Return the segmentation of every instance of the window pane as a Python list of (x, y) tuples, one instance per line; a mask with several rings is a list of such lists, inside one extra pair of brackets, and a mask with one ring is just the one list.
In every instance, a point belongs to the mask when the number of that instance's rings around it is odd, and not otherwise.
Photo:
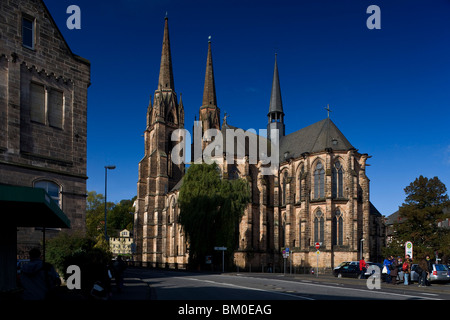
[(63, 93), (59, 91), (52, 89), (48, 91), (48, 113), (49, 125), (58, 128), (62, 128), (63, 118)]
[(34, 48), (33, 33), (33, 21), (29, 19), (23, 17), (22, 22), (22, 37), (23, 45), (30, 48)]
[(30, 116), (31, 120), (37, 122), (45, 124), (45, 93), (44, 86), (36, 83), (31, 83), (30, 90), (30, 102), (31, 100), (30, 109)]
[(44, 189), (54, 201), (55, 201), (58, 206), (60, 206), (60, 189), (58, 185), (50, 181), (39, 181), (34, 184), (34, 187)]

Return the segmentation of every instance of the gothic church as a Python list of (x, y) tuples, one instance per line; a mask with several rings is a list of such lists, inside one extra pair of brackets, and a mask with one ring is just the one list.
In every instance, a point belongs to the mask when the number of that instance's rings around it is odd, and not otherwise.
[[(379, 261), (384, 240), (382, 216), (370, 202), (369, 179), (366, 175), (366, 163), (370, 156), (359, 152), (328, 117), (285, 136), (284, 115), (276, 57), (268, 116), (268, 130), (274, 128), (279, 129), (279, 168), (275, 175), (261, 175), (262, 163), (250, 164), (247, 156), (243, 164), (223, 162), (220, 166), (224, 179), (244, 178), (249, 182), (252, 194), (252, 201), (247, 207), (239, 226), (239, 242), (234, 250), (234, 264), (240, 268), (265, 270), (269, 266), (279, 266), (282, 262), (284, 249), (289, 248), (292, 265), (300, 267), (316, 266), (317, 257), (321, 268), (331, 268), (343, 261), (359, 260), (360, 254), (364, 255), (367, 261)], [(180, 266), (188, 263), (189, 245), (177, 219), (179, 212), (177, 200), (185, 169), (184, 164), (173, 164), (171, 135), (174, 130), (184, 128), (184, 110), (182, 101), (175, 91), (170, 48), (168, 21), (166, 16), (165, 21), (158, 86), (147, 110), (147, 124), (145, 132), (145, 154), (139, 164), (135, 221), (136, 260), (150, 266)], [(207, 57), (203, 99), (199, 112), (202, 130), (213, 128), (223, 131), (234, 127), (227, 123), (226, 116), (220, 124), (220, 111), (216, 97), (211, 46), (209, 41)], [(315, 243), (320, 243), (320, 254), (315, 247)]]

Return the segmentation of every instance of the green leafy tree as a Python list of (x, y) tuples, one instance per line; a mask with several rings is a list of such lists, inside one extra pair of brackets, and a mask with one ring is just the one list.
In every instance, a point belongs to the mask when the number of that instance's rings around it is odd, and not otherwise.
[(95, 242), (94, 240), (79, 233), (70, 234), (66, 232), (60, 232), (57, 236), (53, 238), (46, 241), (46, 248), (45, 255), (46, 261), (50, 262), (57, 269), (60, 274), (65, 274), (66, 268), (66, 261), (67, 257), (76, 253), (88, 250), (93, 247)]
[(433, 256), (435, 251), (445, 254), (450, 253), (449, 230), (447, 229), (438, 227), (438, 222), (449, 216), (444, 213), (445, 208), (450, 206), (449, 198), (447, 194), (446, 186), (436, 177), (431, 179), (421, 176), (405, 188), (406, 197), (405, 201), (399, 209), (399, 213), (400, 221), (394, 224), (395, 235), (393, 242), (399, 244), (398, 248), (408, 240), (414, 243), (414, 257), (422, 257), (426, 254)]
[(238, 227), (246, 206), (250, 201), (250, 191), (247, 181), (242, 179), (232, 180), (226, 180), (222, 179), (219, 167), (214, 163), (210, 165), (204, 164), (192, 164), (184, 177), (178, 201), (180, 209), (179, 222), (182, 226), (188, 238), (190, 249), (190, 264), (196, 266), (203, 264), (205, 256), (214, 254), (214, 246), (224, 246), (228, 248), (227, 255), (230, 256), (238, 241)]
[(112, 208), (108, 215), (107, 219), (108, 226), (108, 230), (116, 230), (120, 231), (124, 229), (131, 231), (133, 230), (134, 215), (134, 211), (133, 204), (137, 197), (136, 196), (129, 200), (122, 200)]
[[(99, 235), (104, 234), (104, 210), (105, 206), (103, 194), (99, 194), (94, 191), (89, 191), (87, 196), (86, 209), (86, 223), (87, 235), (91, 237), (95, 238)], [(107, 203), (108, 212), (113, 208), (115, 204), (111, 202)]]

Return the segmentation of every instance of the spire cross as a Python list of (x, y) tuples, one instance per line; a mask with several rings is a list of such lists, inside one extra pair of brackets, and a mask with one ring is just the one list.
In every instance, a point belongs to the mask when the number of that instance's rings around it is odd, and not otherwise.
[(326, 108), (323, 109), (327, 110), (328, 116), (329, 119), (330, 117), (330, 112), (332, 112), (332, 111), (329, 106), (329, 105), (328, 103)]

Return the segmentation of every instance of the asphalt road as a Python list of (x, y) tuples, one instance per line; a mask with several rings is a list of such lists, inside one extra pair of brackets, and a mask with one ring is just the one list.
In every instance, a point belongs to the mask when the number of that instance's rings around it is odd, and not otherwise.
[(159, 300), (197, 301), (216, 300), (240, 301), (244, 300), (261, 301), (293, 300), (297, 301), (330, 300), (450, 300), (450, 284), (434, 284), (430, 287), (420, 288), (415, 284), (408, 286), (381, 283), (381, 289), (368, 289), (366, 280), (350, 279), (345, 278), (340, 279), (327, 275), (320, 275), (316, 277), (312, 275), (294, 275), (251, 273), (235, 273), (211, 274), (131, 268), (127, 270), (126, 279), (132, 279), (135, 286), (148, 289), (146, 293), (141, 295), (136, 291), (133, 297), (124, 298)]

